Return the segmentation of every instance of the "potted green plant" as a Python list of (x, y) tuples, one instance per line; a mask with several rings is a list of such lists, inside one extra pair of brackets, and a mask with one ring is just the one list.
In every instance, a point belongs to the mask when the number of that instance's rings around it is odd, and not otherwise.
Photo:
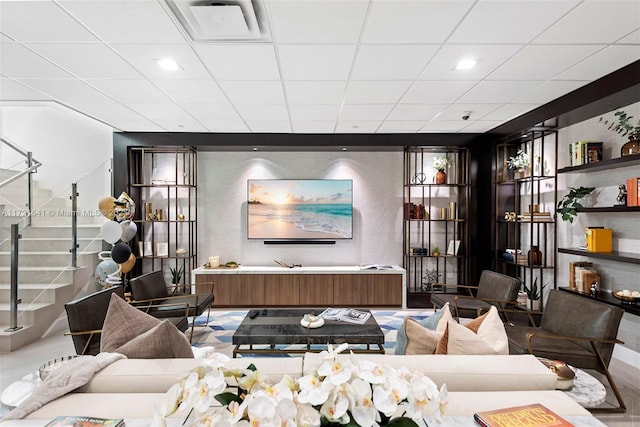
[(529, 165), (529, 155), (520, 148), (517, 152), (516, 156), (510, 157), (507, 161), (507, 165), (509, 169), (516, 169), (515, 178), (524, 178), (527, 173), (527, 169)]
[(182, 278), (184, 271), (183, 267), (178, 267), (176, 268), (170, 267), (171, 282), (174, 286), (175, 285), (179, 284)]
[(432, 255), (435, 256), (439, 256), (440, 254), (440, 249), (437, 245), (433, 247), (432, 251)]
[(595, 187), (577, 187), (579, 188), (570, 187), (568, 193), (558, 202), (557, 209), (557, 213), (561, 214), (562, 220), (571, 222), (572, 223), (577, 214), (577, 209), (583, 207), (579, 200), (588, 195), (595, 190)]
[(634, 125), (631, 120), (634, 116), (628, 115), (624, 110), (619, 110), (614, 113), (614, 115), (618, 120), (610, 120), (600, 117), (599, 122), (604, 124), (609, 129), (619, 134), (624, 137), (627, 136), (630, 141), (623, 145), (621, 149), (621, 156), (624, 156), (636, 154), (640, 154), (640, 120)]
[(444, 156), (442, 157), (437, 157), (433, 159), (433, 166), (437, 171), (435, 178), (435, 184), (446, 184), (446, 170), (451, 164), (451, 160)]
[(527, 308), (536, 311), (540, 310), (540, 303), (542, 296), (542, 292), (545, 286), (546, 285), (542, 285), (538, 290), (538, 283), (537, 285), (538, 278), (536, 277), (530, 288), (524, 282), (524, 291), (527, 295)]

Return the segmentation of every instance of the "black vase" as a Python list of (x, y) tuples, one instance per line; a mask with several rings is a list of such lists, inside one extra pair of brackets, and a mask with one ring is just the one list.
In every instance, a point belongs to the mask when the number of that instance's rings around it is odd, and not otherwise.
[(542, 265), (542, 253), (538, 248), (538, 246), (534, 245), (533, 244), (531, 248), (528, 252), (528, 261), (530, 265), (538, 266)]

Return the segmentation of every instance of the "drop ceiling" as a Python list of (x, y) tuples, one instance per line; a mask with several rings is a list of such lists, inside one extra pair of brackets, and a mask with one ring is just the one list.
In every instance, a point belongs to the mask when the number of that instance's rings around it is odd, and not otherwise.
[[(113, 127), (117, 131), (160, 132), (291, 133), (483, 133), (622, 67), (640, 59), (640, 0), (559, 0), (555, 1), (387, 0), (224, 0), (230, 8), (215, 16), (236, 32), (226, 37), (219, 31), (204, 31), (206, 38), (197, 38), (175, 11), (188, 2), (156, 0), (46, 1), (0, 1), (0, 100), (2, 104), (55, 102)], [(185, 10), (193, 10), (197, 22), (205, 21), (212, 2), (190, 1)], [(245, 22), (250, 22), (246, 10), (254, 10), (251, 38), (239, 39), (234, 36), (246, 30), (237, 12), (242, 4)], [(158, 60), (171, 57), (180, 65), (174, 72), (158, 68)], [(455, 70), (458, 60), (473, 58), (478, 64), (470, 70)]]

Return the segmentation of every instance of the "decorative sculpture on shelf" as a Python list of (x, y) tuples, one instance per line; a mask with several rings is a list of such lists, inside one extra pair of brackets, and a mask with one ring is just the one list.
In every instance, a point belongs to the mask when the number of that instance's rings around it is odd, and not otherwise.
[(438, 280), (441, 276), (441, 274), (437, 273), (437, 268), (432, 270), (426, 270), (421, 287), (422, 292), (429, 292), (432, 286), (437, 284)]
[(616, 201), (616, 205), (614, 206), (626, 206), (627, 204), (627, 191), (625, 185), (626, 184), (620, 184), (619, 187), (619, 193), (617, 196)]

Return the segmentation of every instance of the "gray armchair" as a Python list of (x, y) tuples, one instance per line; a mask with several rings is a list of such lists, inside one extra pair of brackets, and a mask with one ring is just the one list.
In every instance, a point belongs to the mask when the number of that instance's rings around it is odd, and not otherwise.
[(447, 291), (449, 288), (464, 289), (468, 295), (458, 294), (433, 292), (433, 288), (431, 295), (431, 302), (435, 308), (440, 308), (449, 302), (452, 315), (458, 318), (463, 317), (474, 318), (479, 316), (484, 311), (488, 311), (491, 306), (495, 306), (500, 310), (516, 304), (518, 294), (521, 284), (520, 279), (509, 276), (488, 270), (482, 271), (480, 279), (477, 286), (461, 285), (443, 285)]
[(591, 412), (626, 412), (626, 407), (609, 371), (608, 366), (612, 356), (614, 345), (623, 342), (617, 339), (617, 333), (624, 310), (619, 307), (589, 299), (582, 296), (559, 290), (551, 290), (546, 305), (539, 327), (514, 325), (510, 322), (505, 326), (509, 340), (510, 354), (520, 354), (529, 353), (539, 357), (563, 361), (568, 364), (578, 368), (595, 370), (605, 375), (618, 402), (619, 406), (615, 408), (591, 408)]
[(180, 313), (182, 309), (176, 309), (175, 304), (188, 304), (188, 315), (192, 317), (192, 325), (189, 339), (192, 341), (195, 324), (195, 318), (207, 311), (207, 324), (209, 319), (210, 309), (214, 301), (213, 286), (212, 282), (210, 292), (197, 294), (185, 293), (178, 293), (175, 288), (169, 292), (162, 271), (158, 270), (137, 277), (130, 280), (129, 283), (131, 290), (131, 304), (155, 317), (164, 319), (174, 317)]

